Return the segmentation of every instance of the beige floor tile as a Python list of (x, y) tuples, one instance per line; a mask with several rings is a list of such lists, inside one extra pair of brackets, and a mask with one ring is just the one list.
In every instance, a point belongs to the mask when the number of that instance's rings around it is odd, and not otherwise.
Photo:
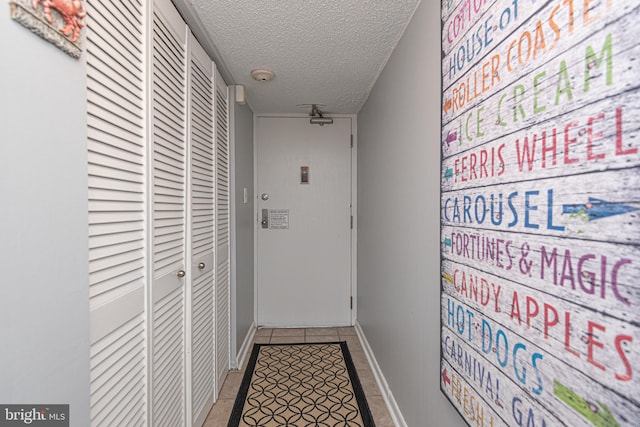
[(257, 337), (262, 337), (266, 336), (270, 337), (272, 335), (273, 329), (271, 328), (259, 328), (261, 329), (257, 329), (255, 335)]
[(336, 328), (317, 327), (319, 328), (307, 328), (306, 331), (306, 336), (319, 336), (338, 335), (338, 331), (337, 328)]
[(209, 413), (203, 427), (226, 427), (228, 423), (235, 401), (235, 399), (219, 399), (213, 407)]
[(242, 381), (243, 374), (237, 371), (233, 371), (228, 373), (220, 393), (220, 399), (235, 399)]
[(341, 336), (341, 340), (342, 340), (346, 341), (349, 348), (350, 352), (363, 351), (363, 349), (357, 336)]
[(340, 327), (336, 329), (338, 329), (338, 332), (341, 337), (350, 336), (355, 336), (357, 335), (356, 331), (354, 327)]
[(367, 375), (373, 375), (373, 372), (368, 364), (366, 365), (365, 365), (360, 364), (356, 365), (356, 371), (358, 374), (358, 376)]
[(337, 334), (334, 335), (329, 335), (325, 336), (315, 335), (311, 336), (307, 335), (305, 341), (307, 343), (319, 343), (336, 342), (340, 341)]
[(372, 396), (380, 396), (381, 394), (374, 376), (370, 371), (365, 371), (361, 372), (358, 372), (358, 376), (363, 389), (368, 400)]
[(300, 336), (304, 337), (305, 333), (305, 329), (303, 328), (281, 328), (277, 329), (273, 329), (272, 336), (272, 337), (293, 336)]
[(304, 336), (272, 336), (271, 340), (271, 344), (288, 344), (303, 343), (306, 341), (305, 340)]
[(354, 364), (358, 373), (363, 372), (367, 372), (365, 371), (371, 372), (371, 368), (364, 352), (360, 351), (350, 351), (351, 357)]
[(258, 336), (254, 337), (253, 343), (258, 344), (267, 344), (269, 343), (271, 338), (267, 336)]
[(388, 410), (386, 405), (382, 396), (375, 396), (371, 397), (367, 397), (367, 401), (374, 420), (376, 427), (394, 427), (394, 424)]

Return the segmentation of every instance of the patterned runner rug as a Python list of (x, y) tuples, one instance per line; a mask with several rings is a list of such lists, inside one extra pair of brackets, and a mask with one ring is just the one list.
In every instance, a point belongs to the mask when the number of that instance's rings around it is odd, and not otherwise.
[(336, 343), (300, 344), (255, 344), (227, 427), (375, 427), (368, 405), (345, 341)]

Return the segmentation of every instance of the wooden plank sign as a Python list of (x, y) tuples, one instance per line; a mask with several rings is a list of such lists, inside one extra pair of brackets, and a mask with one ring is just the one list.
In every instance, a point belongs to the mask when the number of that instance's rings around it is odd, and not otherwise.
[(470, 426), (523, 426), (530, 427), (573, 426), (640, 426), (640, 141), (640, 0), (442, 0), (441, 257), (441, 390)]

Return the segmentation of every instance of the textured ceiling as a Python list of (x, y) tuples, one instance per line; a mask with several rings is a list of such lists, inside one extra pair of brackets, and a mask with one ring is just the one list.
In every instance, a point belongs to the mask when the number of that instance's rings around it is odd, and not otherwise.
[[(281, 113), (310, 112), (295, 106), (299, 104), (324, 104), (323, 112), (332, 113), (358, 113), (366, 100), (370, 90), (403, 33), (416, 7), (419, 0), (191, 0), (192, 6), (218, 51), (220, 58), (236, 83), (245, 85), (247, 99), (255, 113)], [(275, 80), (267, 83), (257, 82), (250, 77), (250, 72), (258, 68), (269, 68), (276, 74)]]

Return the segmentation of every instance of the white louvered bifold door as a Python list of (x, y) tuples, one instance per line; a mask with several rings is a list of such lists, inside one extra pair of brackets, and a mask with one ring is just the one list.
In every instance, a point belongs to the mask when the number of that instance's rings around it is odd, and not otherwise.
[(214, 65), (193, 35), (190, 35), (189, 133), (190, 151), (190, 236), (192, 284), (188, 293), (190, 297), (190, 331), (191, 361), (190, 368), (191, 388), (191, 425), (201, 427), (214, 401), (215, 378), (214, 367), (214, 230), (215, 226), (214, 209), (215, 182), (214, 177)]
[(186, 262), (186, 116), (187, 106), (186, 102), (187, 62), (186, 57), (187, 29), (181, 17), (169, 0), (156, 1), (153, 9), (152, 66), (152, 143), (153, 151), (152, 188), (152, 239), (153, 251), (152, 256), (153, 276), (151, 293), (152, 307), (152, 420), (154, 426), (179, 426), (185, 424), (186, 389), (185, 376), (185, 326), (186, 306), (185, 287), (188, 280)]
[(230, 223), (229, 188), (229, 166), (230, 162), (229, 149), (228, 87), (217, 70), (216, 73), (216, 209), (216, 331), (215, 335), (217, 392), (219, 392), (229, 369), (230, 361)]
[(146, 268), (145, 209), (145, 105), (143, 4), (136, 0), (128, 0), (124, 8), (121, 1), (103, 0), (87, 0), (87, 37), (88, 159), (89, 211), (89, 271), (91, 344), (90, 349), (90, 406), (91, 426), (143, 426), (147, 424), (147, 359), (145, 307)]

